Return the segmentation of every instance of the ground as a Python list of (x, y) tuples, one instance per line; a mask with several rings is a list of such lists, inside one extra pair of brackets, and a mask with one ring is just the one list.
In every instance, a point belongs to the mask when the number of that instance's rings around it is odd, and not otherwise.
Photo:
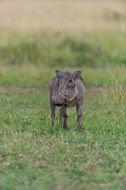
[[(25, 76), (26, 70), (29, 71), (31, 67), (16, 69), (16, 75), (15, 72), (15, 66), (9, 67), (4, 67), (3, 76), (1, 75), (0, 103), (1, 107), (0, 116), (0, 123), (1, 127), (0, 132), (0, 174), (1, 178), (0, 183), (0, 189), (74, 189), (125, 189), (126, 155), (125, 143), (126, 141), (126, 121), (125, 112), (126, 94), (122, 84), (115, 84), (115, 80), (114, 74), (121, 78), (119, 69), (113, 69), (113, 78), (112, 75), (110, 81), (105, 80), (100, 84), (96, 86), (93, 76), (88, 83), (88, 74), (91, 75), (87, 68), (87, 77), (84, 77), (86, 82), (86, 90), (82, 121), (83, 131), (79, 132), (77, 128), (75, 111), (74, 107), (68, 110), (69, 115), (68, 130), (65, 130), (60, 127), (58, 123), (58, 109), (57, 111), (55, 127), (51, 127), (50, 122), (49, 91), (48, 93), (47, 82), (45, 85), (41, 79), (39, 84), (38, 80), (43, 75), (39, 68), (35, 67), (32, 68), (32, 72)], [(106, 79), (111, 72), (106, 70)], [(46, 75), (45, 80), (48, 80), (52, 75)], [(81, 68), (84, 74), (86, 68)], [(97, 79), (101, 80), (98, 72)], [(48, 68), (44, 73), (49, 73)], [(34, 75), (34, 84), (32, 81)]]

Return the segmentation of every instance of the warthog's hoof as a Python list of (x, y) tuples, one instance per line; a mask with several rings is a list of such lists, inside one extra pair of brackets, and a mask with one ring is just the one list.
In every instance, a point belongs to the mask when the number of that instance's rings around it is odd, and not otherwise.
[(68, 126), (63, 126), (64, 129), (68, 129)]
[(79, 127), (78, 130), (81, 131), (84, 129), (81, 127)]

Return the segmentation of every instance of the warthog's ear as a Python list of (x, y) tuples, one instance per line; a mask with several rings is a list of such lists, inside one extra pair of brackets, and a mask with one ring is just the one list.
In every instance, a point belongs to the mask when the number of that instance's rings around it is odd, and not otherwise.
[(61, 76), (61, 71), (57, 70), (55, 70), (56, 74), (58, 77)]
[(73, 73), (72, 76), (74, 79), (80, 78), (81, 76), (81, 71), (77, 71)]

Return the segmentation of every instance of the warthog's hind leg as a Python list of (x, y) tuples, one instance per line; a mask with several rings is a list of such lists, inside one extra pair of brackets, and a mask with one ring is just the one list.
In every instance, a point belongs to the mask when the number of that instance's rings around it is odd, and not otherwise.
[(64, 129), (68, 128), (67, 123), (68, 118), (67, 111), (67, 107), (65, 106), (62, 107), (63, 115), (63, 121), (64, 119), (63, 124), (63, 128), (66, 128)]
[(76, 106), (77, 119), (78, 127), (79, 130), (82, 130), (81, 122), (82, 114), (82, 105), (78, 105), (80, 106)]

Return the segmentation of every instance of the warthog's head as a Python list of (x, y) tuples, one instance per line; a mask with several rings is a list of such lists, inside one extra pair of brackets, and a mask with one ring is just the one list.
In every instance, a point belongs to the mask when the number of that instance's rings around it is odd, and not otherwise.
[(66, 71), (67, 72), (62, 72), (58, 70), (56, 70), (56, 74), (58, 81), (58, 89), (55, 93), (55, 94), (52, 98), (53, 101), (55, 105), (59, 106), (64, 105), (68, 102), (72, 101), (75, 97), (77, 94), (77, 89), (76, 85), (75, 80), (79, 79), (81, 76), (81, 71), (77, 71), (73, 73), (68, 72)]

